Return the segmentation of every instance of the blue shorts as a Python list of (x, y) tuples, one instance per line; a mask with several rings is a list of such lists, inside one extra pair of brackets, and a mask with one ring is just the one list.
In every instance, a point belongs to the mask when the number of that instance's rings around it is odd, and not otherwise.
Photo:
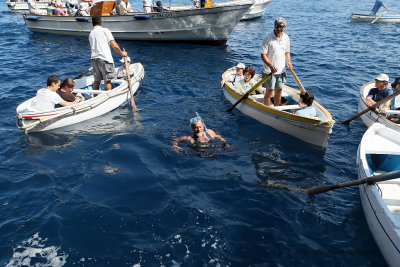
[[(263, 83), (263, 87), (270, 90), (277, 89), (283, 89), (284, 86), (286, 82), (286, 72), (279, 74), (274, 74), (268, 79)], [(262, 78), (263, 78), (269, 74), (262, 73)]]

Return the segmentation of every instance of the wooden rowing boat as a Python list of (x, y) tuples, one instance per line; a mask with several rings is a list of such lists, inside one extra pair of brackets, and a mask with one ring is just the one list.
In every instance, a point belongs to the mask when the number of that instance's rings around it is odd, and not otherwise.
[(380, 18), (374, 23), (400, 23), (400, 14), (394, 14), (390, 15), (386, 14), (382, 16), (380, 15), (375, 15), (355, 14), (351, 14), (350, 21), (353, 22), (361, 22), (370, 23), (374, 21), (375, 19)]
[[(100, 116), (118, 107), (126, 101), (130, 99), (130, 95), (127, 81), (123, 79), (112, 80), (113, 89), (108, 91), (100, 90), (101, 91), (90, 90), (94, 81), (94, 76), (90, 76), (75, 80), (77, 88), (82, 89), (75, 89), (74, 92), (80, 92), (86, 94), (98, 94), (97, 96), (81, 102), (72, 105), (54, 109), (43, 112), (35, 111), (32, 107), (32, 103), (36, 97), (32, 97), (19, 105), (16, 110), (17, 116), (17, 124), (18, 128), (25, 131), (25, 133), (33, 132), (46, 131), (74, 124)], [(131, 77), (132, 92), (135, 93), (139, 86), (140, 82), (144, 76), (144, 70), (142, 64), (136, 63), (131, 65), (135, 75)]]
[[(376, 113), (373, 111), (369, 111), (361, 116), (361, 118), (364, 124), (368, 127), (369, 127), (376, 122), (382, 123), (385, 126), (400, 132), (400, 125), (395, 123), (387, 118), (386, 116), (392, 113), (397, 113), (394, 111), (388, 111), (387, 114), (382, 114)], [(368, 108), (368, 106), (366, 102), (366, 98), (371, 88), (375, 87), (375, 83), (376, 82), (372, 81), (363, 85), (360, 90), (358, 102), (358, 112), (360, 112)]]
[[(400, 179), (394, 179), (370, 185), (364, 184), (359, 186), (361, 200), (365, 216), (371, 232), (380, 250), (388, 265), (393, 266), (399, 266), (400, 260)], [(358, 148), (358, 173), (359, 179), (368, 178), (375, 174), (380, 174), (400, 170), (400, 133), (381, 124), (375, 122), (365, 133)]]
[[(313, 104), (317, 111), (317, 117), (306, 117), (292, 113), (291, 110), (299, 108), (298, 104), (300, 91), (287, 86), (285, 86), (281, 95), (285, 96), (290, 105), (275, 107), (269, 107), (263, 104), (263, 100), (264, 96), (261, 94), (252, 95), (240, 103), (237, 107), (241, 112), (255, 119), (264, 124), (272, 127), (282, 132), (286, 133), (304, 141), (320, 147), (327, 148), (329, 137), (332, 131), (332, 128), (335, 122), (329, 112), (316, 101)], [(232, 104), (237, 102), (243, 95), (237, 92), (231, 83), (226, 82), (223, 88), (223, 92), (225, 96)], [(224, 78), (234, 73), (235, 69), (229, 69), (221, 75)]]

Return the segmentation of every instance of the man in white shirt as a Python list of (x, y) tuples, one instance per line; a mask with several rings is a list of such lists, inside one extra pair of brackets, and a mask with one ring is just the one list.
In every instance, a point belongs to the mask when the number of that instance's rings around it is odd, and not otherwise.
[(271, 96), (274, 91), (274, 105), (279, 106), (281, 102), (281, 98), (282, 90), (286, 81), (286, 74), (285, 63), (287, 63), (288, 70), (293, 68), (291, 63), (290, 50), (290, 40), (288, 35), (284, 31), (286, 24), (286, 20), (279, 16), (275, 21), (274, 25), (275, 27), (271, 33), (264, 37), (261, 52), (261, 58), (263, 62), (263, 77), (271, 73), (274, 74), (262, 85), (267, 89), (264, 98), (264, 104), (268, 106), (271, 104)]
[(132, 7), (129, 1), (127, 0), (121, 0), (119, 7), (120, 16), (121, 15), (128, 15), (128, 12), (133, 12)]
[(92, 24), (94, 27), (89, 36), (89, 40), (91, 48), (91, 59), (93, 67), (94, 77), (93, 89), (98, 91), (101, 80), (104, 80), (104, 89), (107, 90), (113, 89), (112, 88), (111, 80), (115, 78), (115, 72), (114, 61), (111, 53), (110, 44), (114, 50), (122, 56), (127, 56), (127, 52), (121, 50), (119, 46), (115, 41), (110, 30), (102, 27), (103, 23), (101, 17), (95, 14), (92, 18)]
[(37, 8), (36, 5), (36, 0), (29, 0), (27, 1), (28, 7), (29, 9), (31, 14), (40, 15), (47, 15), (47, 10)]
[(143, 0), (143, 8), (145, 13), (149, 13), (152, 12), (152, 7), (151, 0)]
[(51, 75), (47, 80), (47, 88), (42, 88), (37, 91), (36, 98), (32, 103), (32, 108), (38, 111), (46, 111), (54, 109), (57, 104), (63, 106), (67, 106), (77, 103), (81, 100), (78, 98), (73, 102), (68, 102), (62, 99), (59, 94), (56, 93), (57, 89), (60, 89), (61, 81), (59, 77), (55, 75)]

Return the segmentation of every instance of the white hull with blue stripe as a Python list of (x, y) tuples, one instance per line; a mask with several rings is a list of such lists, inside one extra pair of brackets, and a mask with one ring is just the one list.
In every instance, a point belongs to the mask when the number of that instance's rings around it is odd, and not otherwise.
[[(400, 262), (400, 179), (394, 179), (370, 185), (364, 184), (359, 186), (361, 200), (365, 216), (371, 232), (382, 254), (389, 266), (399, 266)], [(358, 173), (359, 179), (368, 178), (375, 174), (380, 174), (400, 170), (400, 133), (376, 122), (365, 133), (359, 146), (358, 153)]]

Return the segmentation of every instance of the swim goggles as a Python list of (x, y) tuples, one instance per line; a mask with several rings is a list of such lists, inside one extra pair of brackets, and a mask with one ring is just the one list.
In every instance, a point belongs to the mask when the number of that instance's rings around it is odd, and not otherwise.
[(194, 124), (195, 122), (203, 120), (202, 119), (199, 115), (191, 119), (190, 120), (190, 125)]

